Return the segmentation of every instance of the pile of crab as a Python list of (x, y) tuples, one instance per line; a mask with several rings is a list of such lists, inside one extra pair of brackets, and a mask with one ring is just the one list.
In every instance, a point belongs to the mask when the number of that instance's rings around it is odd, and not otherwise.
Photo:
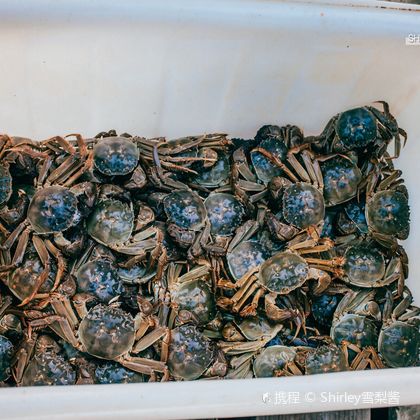
[[(416, 366), (419, 358), (419, 308), (413, 305), (413, 297), (405, 283), (408, 273), (408, 258), (399, 241), (409, 237), (409, 208), (407, 187), (393, 163), (407, 137), (383, 102), (380, 108), (369, 106), (349, 110), (333, 116), (319, 136), (305, 136), (297, 126), (263, 125), (253, 139), (228, 138), (225, 134), (194, 136), (168, 141), (163, 138), (148, 139), (109, 131), (88, 139), (73, 135), (40, 141), (2, 135), (0, 143), (0, 385), (51, 385), (284, 376), (361, 369)], [(387, 152), (393, 142), (393, 156)]]

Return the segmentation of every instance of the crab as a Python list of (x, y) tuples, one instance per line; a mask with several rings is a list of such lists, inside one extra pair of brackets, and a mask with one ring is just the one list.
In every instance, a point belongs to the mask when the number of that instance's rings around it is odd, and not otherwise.
[(14, 347), (11, 341), (6, 337), (0, 334), (0, 383), (8, 379), (11, 374), (11, 370), (12, 360), (14, 353)]
[(194, 380), (206, 375), (215, 376), (224, 376), (226, 372), (226, 368), (225, 361), (218, 353), (212, 342), (206, 337), (193, 325), (184, 324), (171, 330), (171, 341), (169, 346), (168, 359), (168, 367), (171, 374), (174, 378), (182, 380)]
[[(121, 189), (115, 186), (108, 188), (104, 185), (99, 195), (97, 203), (94, 209), (89, 216), (86, 222), (87, 230), (88, 234), (99, 243), (108, 247), (117, 252), (125, 255), (142, 256), (158, 247), (161, 233), (156, 227), (152, 226), (142, 229), (138, 232), (134, 234), (135, 224), (135, 217), (132, 200), (122, 194)], [(151, 222), (154, 217), (153, 212), (148, 212)], [(142, 222), (140, 226), (145, 227), (146, 223)], [(138, 220), (142, 219), (140, 214)]]
[[(410, 212), (408, 200), (408, 193), (403, 181), (400, 177), (401, 171), (385, 168), (380, 171), (380, 174), (373, 172), (369, 178), (366, 195), (366, 220), (370, 232), (375, 239), (386, 247), (391, 246), (395, 248), (397, 244), (396, 239), (406, 240), (409, 234), (409, 224)], [(382, 176), (383, 180), (379, 180), (379, 176)]]
[[(239, 312), (242, 316), (247, 315), (254, 315), (260, 298), (265, 295), (265, 303), (266, 311), (269, 316), (277, 317), (276, 312), (276, 297), (280, 295), (285, 295), (300, 287), (308, 280), (313, 279), (319, 281), (315, 291), (319, 293), (326, 289), (331, 281), (330, 275), (325, 271), (319, 268), (311, 267), (308, 261), (313, 259), (307, 259), (295, 252), (289, 250), (276, 253), (260, 265), (250, 270), (240, 279), (235, 283), (236, 293), (230, 298), (221, 298), (217, 303), (223, 307), (229, 307), (234, 313)], [(245, 306), (246, 302), (253, 295), (251, 303)], [(314, 252), (320, 248), (313, 248), (310, 252)], [(290, 315), (290, 310), (286, 312)]]
[(24, 386), (45, 385), (71, 385), (76, 383), (76, 373), (73, 367), (60, 351), (58, 344), (48, 336), (41, 336), (31, 339), (35, 341), (34, 345), (33, 355), (29, 354), (27, 355), (29, 358), (20, 379), (20, 385)]
[(211, 149), (200, 149), (199, 156), (215, 159), (215, 162), (210, 162), (211, 166), (208, 165), (208, 161), (202, 164), (203, 168), (194, 176), (191, 179), (192, 184), (209, 189), (214, 189), (223, 187), (228, 183), (231, 169), (229, 159), (229, 154), (223, 153), (218, 153)]
[(211, 266), (206, 260), (204, 264), (198, 265), (181, 275), (184, 265), (171, 263), (168, 268), (167, 275), (168, 288), (171, 296), (171, 305), (173, 312), (172, 317), (176, 316), (178, 323), (185, 322), (191, 322), (200, 326), (208, 324), (216, 316), (216, 309), (215, 298), (209, 282)]
[(333, 344), (323, 345), (319, 347), (313, 352), (308, 353), (305, 364), (305, 370), (306, 374), (313, 374), (334, 372), (345, 371), (349, 369), (345, 354), (341, 349), (341, 348)]
[(141, 374), (128, 369), (115, 362), (109, 361), (96, 366), (94, 373), (95, 382), (101, 384), (112, 384), (119, 383), (117, 384), (137, 383), (145, 381), (145, 377)]
[(383, 323), (379, 336), (378, 345), (378, 349), (386, 364), (391, 367), (397, 367), (416, 366), (418, 362), (420, 346), (420, 333), (418, 319), (417, 317), (420, 313), (420, 308), (411, 305), (413, 299), (409, 290), (405, 288), (403, 297), (399, 303), (394, 306), (393, 297), (392, 293), (388, 290), (386, 296), (382, 319)]
[(207, 220), (207, 211), (203, 201), (199, 195), (191, 191), (185, 190), (180, 190), (171, 193), (164, 197), (163, 202), (164, 210), (168, 219), (168, 225), (167, 229), (170, 236), (180, 245), (184, 247), (188, 247), (192, 245), (196, 237), (196, 232), (199, 232), (204, 226)]
[(321, 159), (321, 170), (323, 177), (323, 181), (324, 187), (323, 191), (325, 203), (327, 207), (343, 203), (355, 197), (358, 192), (358, 187), (362, 180), (362, 173), (356, 164), (348, 157), (341, 155), (333, 156)]
[[(375, 291), (369, 290), (354, 292), (348, 292), (339, 303), (334, 314), (333, 320), (330, 333), (332, 340), (339, 346), (344, 345), (347, 353), (347, 348), (353, 351), (353, 353), (360, 353), (360, 349), (364, 350), (367, 349), (370, 355), (376, 355), (372, 349), (377, 349), (378, 343), (378, 328), (375, 321), (380, 321), (381, 315), (378, 304), (374, 301)], [(372, 362), (372, 366), (381, 367), (376, 358)], [(361, 355), (356, 362), (360, 363)]]
[(118, 268), (115, 263), (113, 256), (108, 253), (103, 252), (98, 246), (91, 251), (87, 261), (83, 260), (78, 261), (77, 268), (72, 270), (77, 284), (78, 292), (92, 295), (98, 301), (106, 304), (121, 294), (122, 290), (122, 284)]
[(399, 127), (394, 117), (390, 114), (388, 104), (383, 101), (377, 101), (384, 106), (382, 111), (372, 106), (366, 106), (351, 109), (338, 114), (331, 118), (321, 135), (313, 139), (315, 148), (320, 151), (326, 153), (337, 152), (341, 153), (354, 150), (363, 153), (368, 152), (368, 154), (374, 157), (382, 157), (391, 141), (394, 141), (395, 151), (395, 157), (400, 156), (401, 146), (401, 136), (406, 142), (407, 136), (404, 130)]

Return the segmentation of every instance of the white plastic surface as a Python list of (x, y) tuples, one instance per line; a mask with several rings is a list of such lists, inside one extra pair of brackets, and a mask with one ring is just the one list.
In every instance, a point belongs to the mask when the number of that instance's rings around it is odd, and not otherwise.
[[(412, 232), (406, 245), (410, 258), (409, 285), (420, 302), (420, 187), (420, 46), (406, 46), (405, 37), (420, 33), (420, 7), (380, 2), (296, 2), (245, 0), (178, 1), (46, 0), (20, 2), (5, 0), (0, 2), (0, 130), (9, 134), (40, 138), (75, 132), (88, 136), (113, 128), (139, 135), (172, 137), (205, 132), (224, 131), (233, 136), (251, 137), (262, 124), (298, 124), (309, 134), (319, 133), (329, 118), (338, 111), (380, 99), (388, 101), (400, 124), (409, 134), (408, 143), (396, 165), (402, 169), (409, 189), (412, 212)], [(344, 409), (351, 406), (303, 402), (293, 405), (263, 404), (262, 393), (290, 390), (314, 392), (321, 390), (357, 392), (392, 390), (400, 392), (400, 404), (419, 404), (420, 368), (384, 371), (334, 374), (301, 378), (264, 379), (245, 381), (205, 381), (182, 383), (79, 387), (15, 389), (0, 389), (0, 417), (7, 418), (121, 418), (148, 418), (214, 417)]]

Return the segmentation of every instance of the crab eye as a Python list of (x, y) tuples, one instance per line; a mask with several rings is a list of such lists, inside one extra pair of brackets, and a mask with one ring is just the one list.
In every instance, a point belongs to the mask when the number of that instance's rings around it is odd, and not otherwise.
[(27, 217), (35, 231), (42, 234), (64, 231), (76, 223), (78, 217), (77, 200), (76, 196), (67, 188), (59, 186), (50, 186), (37, 191), (34, 195), (29, 205)]
[(123, 137), (107, 137), (98, 142), (93, 149), (93, 161), (97, 170), (103, 174), (109, 176), (126, 175), (132, 172), (137, 166), (139, 159), (139, 151), (135, 143), (130, 139)]

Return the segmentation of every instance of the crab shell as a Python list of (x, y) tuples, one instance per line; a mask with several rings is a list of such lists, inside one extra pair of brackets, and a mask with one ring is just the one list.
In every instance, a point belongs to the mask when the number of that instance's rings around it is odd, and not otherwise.
[(362, 173), (355, 163), (348, 159), (341, 156), (336, 156), (327, 160), (321, 164), (321, 169), (323, 176), (324, 184), (324, 188), (323, 192), (326, 206), (333, 206), (348, 201), (356, 195), (358, 190), (358, 186), (362, 180)]
[(111, 360), (128, 352), (133, 346), (135, 339), (135, 325), (133, 317), (128, 313), (117, 307), (99, 304), (91, 309), (81, 322), (78, 329), (78, 334), (81, 342), (86, 352), (99, 358)]
[(0, 164), (0, 207), (8, 201), (12, 194), (12, 179), (8, 166), (2, 164), (1, 166)]
[(348, 370), (349, 369), (347, 361), (345, 355), (341, 349), (335, 345), (331, 344), (318, 347), (314, 352), (309, 352), (307, 356), (305, 366), (306, 374), (313, 374), (335, 372)]
[(97, 383), (101, 384), (130, 383), (134, 383), (145, 382), (144, 375), (141, 374), (128, 369), (115, 362), (109, 361), (96, 367), (94, 374)]
[(176, 328), (171, 331), (171, 342), (169, 346), (168, 363), (168, 367), (172, 375), (176, 378), (187, 380), (191, 380), (199, 378), (211, 364), (214, 358), (213, 351), (212, 342), (208, 339), (193, 325), (183, 325)]
[(254, 268), (259, 266), (268, 258), (269, 254), (265, 247), (258, 242), (252, 241), (243, 241), (231, 251), (227, 253), (226, 259), (227, 259), (229, 270), (235, 280), (242, 278), (247, 273)]
[(373, 113), (364, 107), (361, 107), (348, 110), (339, 114), (335, 124), (336, 133), (342, 143), (347, 150), (351, 150), (365, 147), (376, 140), (378, 131), (377, 124), (377, 119)]
[(87, 231), (90, 236), (103, 245), (115, 245), (124, 243), (130, 238), (134, 225), (134, 215), (132, 207), (122, 201), (111, 199), (106, 199), (99, 202), (96, 206), (94, 210), (90, 215), (87, 221)]
[(96, 143), (93, 149), (93, 162), (97, 170), (103, 174), (109, 176), (127, 175), (135, 169), (139, 160), (139, 151), (135, 143), (131, 140), (125, 137), (108, 137), (102, 139)]
[(22, 386), (47, 385), (71, 385), (76, 383), (76, 373), (70, 363), (61, 355), (53, 351), (46, 351), (39, 354), (36, 354), (29, 363), (25, 370), (22, 380)]
[(14, 348), (12, 342), (7, 338), (0, 334), (0, 382), (4, 381), (8, 379), (11, 373), (11, 367), (12, 359), (14, 352)]
[(189, 281), (176, 285), (175, 289), (171, 292), (171, 300), (179, 310), (185, 310), (191, 313), (196, 321), (201, 325), (204, 325), (211, 321), (214, 317), (216, 312), (216, 304), (214, 294), (208, 284), (205, 280), (198, 279)]
[(363, 315), (353, 314), (345, 314), (332, 325), (330, 333), (333, 340), (337, 345), (341, 345), (342, 341), (345, 340), (361, 348), (368, 346), (371, 346), (377, 349), (378, 339), (378, 334), (376, 325), (372, 320)]
[(77, 223), (79, 216), (77, 205), (78, 203), (77, 197), (67, 188), (59, 186), (50, 186), (36, 191), (29, 205), (27, 216), (35, 232), (42, 234), (60, 232), (64, 231)]
[(400, 321), (395, 321), (382, 329), (379, 335), (378, 350), (388, 366), (396, 368), (397, 367), (402, 367), (415, 366), (418, 362), (419, 355), (420, 337), (419, 327), (417, 325), (413, 325)]
[(302, 285), (307, 280), (309, 272), (309, 267), (306, 261), (298, 255), (288, 252), (279, 252), (264, 262), (261, 266), (259, 272), (259, 283), (265, 288), (272, 292), (279, 294), (286, 294)]
[(323, 196), (320, 191), (308, 183), (298, 182), (286, 188), (283, 195), (283, 214), (286, 221), (291, 224), (301, 229), (304, 229), (319, 223), (324, 219), (325, 213), (325, 205)]
[(409, 232), (410, 210), (408, 202), (408, 197), (402, 192), (390, 190), (376, 192), (368, 202), (366, 208), (366, 218), (368, 225), (373, 231), (387, 235), (394, 235), (399, 239), (403, 240), (407, 239)]
[(253, 364), (253, 369), (255, 377), (259, 378), (266, 377), (274, 377), (277, 371), (285, 367), (286, 364), (293, 361), (296, 356), (296, 351), (291, 347), (279, 345), (275, 345), (263, 349), (255, 358)]

